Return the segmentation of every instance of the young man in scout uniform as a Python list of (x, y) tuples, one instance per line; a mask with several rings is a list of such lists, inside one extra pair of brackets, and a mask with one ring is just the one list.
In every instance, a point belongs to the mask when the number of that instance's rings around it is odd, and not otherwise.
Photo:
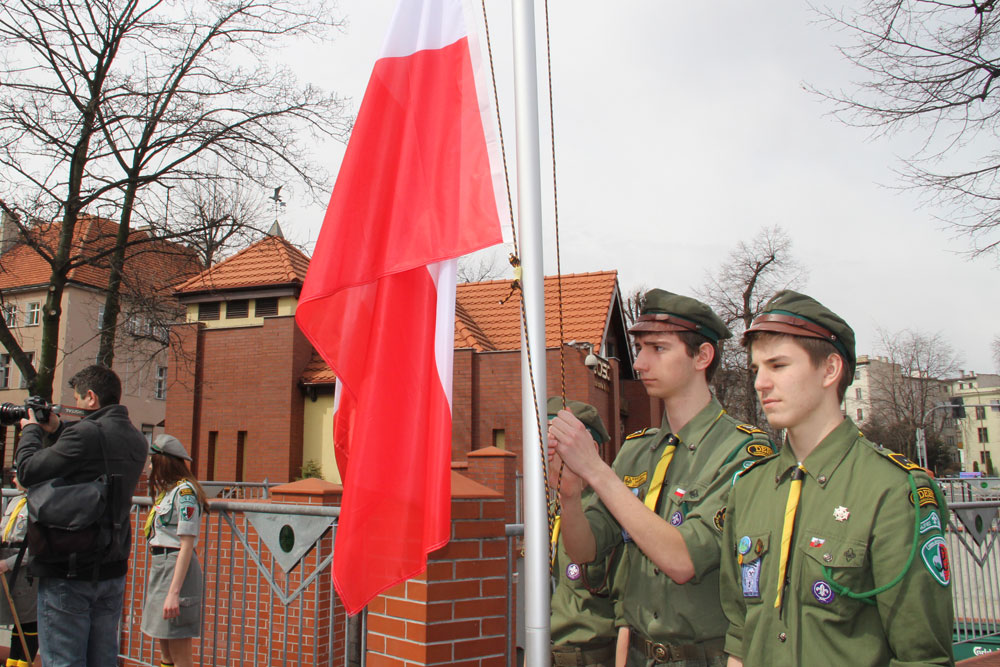
[[(650, 395), (663, 400), (664, 412), (661, 429), (647, 429), (629, 436), (611, 468), (600, 459), (583, 424), (568, 411), (560, 411), (549, 427), (549, 453), (557, 453), (565, 463), (560, 495), (562, 503), (561, 530), (566, 551), (575, 562), (601, 561), (614, 549), (625, 545), (624, 617), (630, 627), (629, 666), (664, 664), (688, 667), (725, 664), (723, 645), (727, 624), (718, 601), (720, 542), (729, 490), (734, 476), (755, 458), (773, 453), (765, 433), (731, 419), (712, 395), (708, 385), (720, 359), (719, 341), (732, 335), (707, 304), (655, 288), (646, 294), (642, 314), (632, 328), (638, 352), (634, 366)], [(581, 500), (583, 484), (589, 485), (598, 497), (584, 509)]]
[[(551, 619), (552, 665), (556, 667), (613, 667), (616, 663), (616, 648), (621, 616), (620, 603), (615, 576), (621, 557), (622, 549), (617, 549), (607, 560), (591, 564), (573, 562), (567, 555), (559, 537), (561, 520), (557, 515), (553, 530)], [(595, 448), (611, 439), (596, 409), (591, 405), (577, 401), (566, 401), (566, 408), (585, 425)], [(560, 464), (557, 458), (549, 470), (549, 484), (554, 491), (557, 487), (560, 475)], [(548, 400), (548, 415), (551, 420), (563, 407), (563, 398), (556, 396)], [(592, 493), (586, 489), (582, 494), (586, 500)]]
[(866, 441), (853, 422), (843, 416), (839, 406), (855, 372), (854, 333), (846, 322), (814, 299), (791, 291), (781, 291), (772, 298), (744, 336), (756, 374), (755, 387), (770, 424), (787, 432), (787, 444), (780, 453), (752, 466), (739, 476), (731, 493), (723, 538), (722, 603), (730, 624), (726, 640), (731, 665), (952, 665), (952, 610), (948, 556), (944, 538), (947, 512), (941, 495), (923, 470), (903, 457)]

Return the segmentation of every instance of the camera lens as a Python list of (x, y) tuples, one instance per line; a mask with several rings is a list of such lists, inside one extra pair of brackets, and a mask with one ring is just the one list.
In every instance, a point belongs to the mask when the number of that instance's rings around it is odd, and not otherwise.
[(20, 420), (28, 417), (27, 409), (24, 406), (11, 403), (4, 403), (0, 405), (0, 425), (12, 425), (20, 422)]

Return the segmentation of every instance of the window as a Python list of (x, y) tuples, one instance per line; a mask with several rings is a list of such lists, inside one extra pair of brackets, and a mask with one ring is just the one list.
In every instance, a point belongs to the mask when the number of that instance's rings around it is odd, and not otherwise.
[(167, 368), (163, 366), (157, 366), (156, 373), (154, 396), (157, 399), (164, 400), (166, 397), (167, 375)]
[(206, 479), (213, 480), (215, 479), (215, 460), (218, 431), (209, 431), (208, 436), (208, 455)]
[(256, 299), (255, 302), (255, 317), (274, 316), (278, 314), (278, 300), (275, 296), (270, 298)]
[(3, 315), (7, 326), (12, 327), (16, 326), (17, 310), (17, 304), (8, 304), (3, 306)]
[(98, 308), (97, 322), (96, 325), (98, 331), (101, 331), (103, 327), (103, 324), (105, 308), (104, 304), (101, 304)]
[(987, 427), (980, 427), (977, 429), (978, 441), (980, 443), (987, 443), (989, 440), (988, 431)]
[[(22, 372), (19, 387), (23, 389), (28, 387), (27, 380)], [(26, 353), (29, 363), (33, 368), (34, 353), (33, 350)]]
[(863, 394), (862, 393), (862, 389), (857, 387), (855, 391), (856, 399), (862, 399)]
[(141, 424), (141, 431), (147, 442), (147, 444), (151, 444), (153, 438), (154, 426), (151, 424)]
[(959, 385), (959, 389), (961, 390), (965, 388), (963, 383), (960, 382)]
[(492, 434), (493, 446), (499, 449), (505, 449), (505, 429), (493, 429)]
[(245, 481), (245, 452), (247, 432), (245, 431), (237, 431), (237, 437), (236, 460), (236, 481), (241, 482)]
[(1000, 400), (992, 399), (994, 400), (990, 400), (990, 405), (993, 412), (1000, 412)]
[(855, 381), (859, 381), (861, 378), (861, 374), (860, 370), (858, 370), (855, 372), (854, 379)]
[(976, 419), (981, 420), (985, 419), (985, 407), (981, 406), (978, 406), (975, 408), (976, 412)]
[(219, 320), (220, 314), (220, 302), (207, 302), (199, 304), (198, 321), (206, 321)]
[(28, 304), (28, 305), (25, 317), (25, 326), (37, 326), (40, 322), (40, 302), (33, 302)]
[(9, 386), (10, 364), (10, 354), (0, 354), (0, 389), (7, 389)]
[(226, 319), (238, 319), (248, 317), (249, 309), (249, 300), (243, 299), (245, 300), (228, 301), (226, 308)]
[(857, 410), (857, 418), (858, 422), (863, 421), (863, 409), (859, 408)]

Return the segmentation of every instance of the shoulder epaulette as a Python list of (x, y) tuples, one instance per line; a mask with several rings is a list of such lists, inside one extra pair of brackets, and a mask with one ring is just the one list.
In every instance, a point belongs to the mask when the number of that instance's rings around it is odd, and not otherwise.
[(647, 435), (655, 435), (660, 430), (657, 428), (645, 428), (638, 431), (632, 433), (626, 436), (625, 440), (629, 440)]
[(736, 426), (736, 429), (748, 434), (762, 434), (766, 435), (765, 431), (754, 425), (750, 424), (741, 424)]
[(927, 474), (927, 471), (916, 463), (910, 460), (902, 454), (893, 451), (880, 445), (877, 445), (865, 439), (873, 451), (880, 455), (898, 467), (907, 472), (915, 471), (919, 471)]

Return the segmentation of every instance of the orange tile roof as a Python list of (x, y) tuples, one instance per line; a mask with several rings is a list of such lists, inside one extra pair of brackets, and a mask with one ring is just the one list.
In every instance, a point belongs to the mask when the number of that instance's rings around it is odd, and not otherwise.
[(302, 285), (309, 265), (309, 258), (283, 238), (276, 236), (268, 236), (179, 285), (176, 289), (177, 294), (187, 294), (199, 292), (295, 284)]
[(313, 352), (312, 358), (305, 368), (302, 374), (301, 379), (302, 384), (308, 385), (313, 384), (335, 384), (336, 378), (334, 373), (318, 353)]
[[(197, 253), (186, 245), (153, 239), (146, 230), (130, 230), (123, 280), (127, 290), (137, 291), (162, 290), (178, 280), (192, 276), (202, 269)], [(94, 216), (81, 215), (74, 230), (74, 236), (70, 257), (77, 261), (90, 259), (90, 263), (74, 266), (67, 275), (68, 281), (104, 289), (108, 285), (110, 270), (107, 258), (92, 259), (113, 245), (119, 227), (115, 222)], [(22, 243), (15, 246), (3, 255), (0, 273), (0, 290), (47, 285), (51, 276), (51, 266), (38, 252), (34, 246)], [(37, 224), (29, 232), (34, 243), (50, 254), (54, 254), (61, 229), (61, 222)]]
[[(480, 351), (493, 350), (515, 350), (520, 348), (521, 326), (520, 293), (516, 293), (501, 305), (510, 292), (510, 280), (458, 284), (456, 311), (476, 324), (483, 335), (470, 337), (463, 329), (464, 321), (457, 317), (455, 348), (474, 348)], [(602, 344), (608, 319), (617, 289), (617, 271), (562, 275), (563, 342), (573, 340), (592, 343), (597, 349)], [(547, 276), (544, 282), (546, 346), (551, 348), (560, 346), (558, 295), (558, 281), (556, 276)]]

